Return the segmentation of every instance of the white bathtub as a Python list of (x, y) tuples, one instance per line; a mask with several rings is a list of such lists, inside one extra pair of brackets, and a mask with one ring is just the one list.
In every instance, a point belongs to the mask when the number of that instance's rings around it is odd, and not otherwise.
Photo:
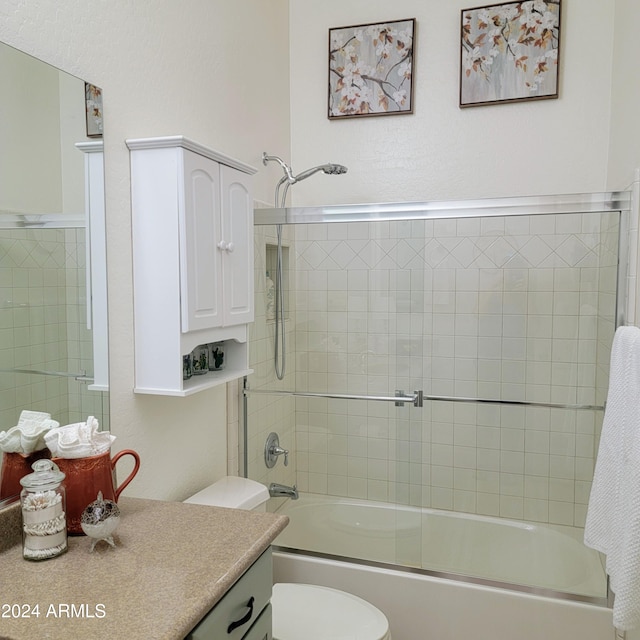
[[(299, 501), (287, 501), (279, 511), (289, 516), (291, 522), (274, 542), (279, 548), (274, 557), (274, 580), (281, 582), (308, 582), (347, 590), (370, 601), (384, 611), (389, 619), (394, 640), (427, 640), (432, 637), (441, 640), (507, 640), (516, 637), (520, 640), (609, 640), (612, 632), (610, 610), (602, 605), (606, 592), (606, 578), (599, 555), (581, 544), (581, 531), (572, 528), (518, 522), (494, 518), (319, 495), (301, 494)], [(419, 568), (439, 573), (432, 575), (362, 563), (358, 560)], [(285, 548), (340, 556), (344, 561), (288, 552)], [(574, 594), (590, 601), (579, 603), (551, 595)], [(508, 584), (531, 586), (532, 592), (504, 589)], [(475, 582), (450, 579), (455, 576), (470, 576)]]
[(599, 554), (583, 545), (581, 530), (575, 528), (522, 522), (498, 518), (376, 502), (302, 493), (299, 500), (286, 502), (280, 510), (290, 517), (290, 524), (276, 540), (276, 545), (346, 557), (399, 565), (573, 594), (590, 598), (606, 598), (606, 576)]

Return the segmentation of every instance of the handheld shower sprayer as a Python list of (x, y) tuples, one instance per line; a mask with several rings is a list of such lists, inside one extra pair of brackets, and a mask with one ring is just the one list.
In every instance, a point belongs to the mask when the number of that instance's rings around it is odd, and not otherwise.
[[(263, 151), (262, 160), (265, 166), (271, 161), (277, 162), (283, 170), (285, 175), (276, 185), (275, 202), (275, 207), (283, 207), (287, 191), (290, 186), (305, 179), (318, 172), (322, 172), (328, 175), (339, 175), (347, 172), (347, 167), (339, 164), (329, 163), (311, 168), (302, 172), (294, 176), (291, 167), (284, 162), (280, 157), (268, 154)], [(280, 188), (285, 184), (285, 189), (282, 198), (279, 197)]]
[(328, 175), (339, 175), (347, 172), (347, 168), (342, 165), (330, 163), (309, 169), (293, 177), (294, 182), (291, 184), (301, 181), (314, 174), (320, 171)]
[[(275, 326), (274, 365), (276, 376), (281, 381), (284, 377), (286, 362), (286, 355), (284, 313), (284, 293), (282, 283), (282, 224), (277, 224), (277, 237), (278, 241), (277, 250), (275, 288)], [(339, 175), (347, 172), (347, 167), (339, 164), (329, 163), (311, 168), (295, 176), (289, 166), (280, 157), (269, 155), (263, 151), (262, 160), (264, 165), (271, 161), (278, 162), (285, 174), (276, 185), (274, 199), (276, 208), (285, 206), (286, 195), (290, 186), (305, 179), (318, 172), (322, 172), (328, 175)], [(284, 192), (280, 198), (280, 190), (284, 185)]]

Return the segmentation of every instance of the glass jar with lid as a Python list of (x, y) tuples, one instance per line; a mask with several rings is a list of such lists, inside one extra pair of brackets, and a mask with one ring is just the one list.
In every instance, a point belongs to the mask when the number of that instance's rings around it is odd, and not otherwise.
[(30, 560), (44, 560), (55, 557), (67, 551), (66, 498), (63, 482), (65, 474), (61, 472), (55, 463), (49, 459), (41, 459), (32, 464), (34, 472), (23, 477), (20, 481), (23, 488), (20, 495), (22, 515), (23, 558)]

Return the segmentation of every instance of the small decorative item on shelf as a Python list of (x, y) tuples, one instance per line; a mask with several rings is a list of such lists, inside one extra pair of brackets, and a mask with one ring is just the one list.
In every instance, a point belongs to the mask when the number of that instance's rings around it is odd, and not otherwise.
[(220, 370), (224, 368), (224, 352), (222, 348), (221, 343), (213, 343), (209, 345), (209, 370), (214, 371)]
[(108, 499), (104, 499), (101, 491), (97, 494), (97, 499), (86, 507), (83, 512), (81, 518), (81, 527), (85, 534), (93, 539), (90, 548), (91, 553), (99, 541), (104, 540), (110, 545), (115, 548), (115, 543), (112, 535), (120, 521), (120, 509), (114, 501)]
[(183, 380), (187, 380), (191, 378), (193, 373), (192, 368), (192, 361), (191, 354), (183, 356)]
[(32, 464), (33, 472), (19, 480), (23, 487), (20, 496), (22, 515), (23, 557), (28, 560), (44, 560), (55, 557), (67, 551), (68, 546), (67, 539), (66, 504), (65, 487), (61, 484), (66, 475), (49, 459), (40, 459)]
[(192, 353), (192, 366), (194, 375), (202, 375), (207, 373), (209, 369), (209, 354), (207, 345), (199, 345)]

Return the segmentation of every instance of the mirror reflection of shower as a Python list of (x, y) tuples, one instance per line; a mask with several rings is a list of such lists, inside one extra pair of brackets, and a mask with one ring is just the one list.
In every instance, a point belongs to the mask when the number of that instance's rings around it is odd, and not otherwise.
[[(102, 156), (102, 138), (87, 129), (86, 111), (88, 83), (0, 41), (0, 72), (5, 90), (0, 97), (2, 124), (0, 131), (0, 348), (0, 432), (16, 426), (24, 409), (49, 413), (61, 424), (80, 422), (92, 414), (104, 429), (109, 429), (109, 396), (108, 392), (106, 274)], [(38, 87), (38, 100), (34, 100), (33, 88)], [(25, 149), (37, 149), (37, 153), (25, 153)]]
[[(274, 367), (276, 376), (280, 381), (284, 378), (286, 366), (286, 336), (284, 318), (284, 292), (282, 270), (282, 225), (277, 225), (277, 244), (275, 290), (275, 328)], [(322, 172), (328, 175), (338, 175), (346, 173), (348, 169), (344, 165), (329, 163), (310, 168), (294, 176), (292, 169), (280, 157), (269, 155), (263, 151), (262, 161), (265, 167), (269, 161), (278, 162), (285, 174), (276, 185), (274, 197), (274, 206), (279, 209), (284, 207), (289, 187), (317, 173)]]

